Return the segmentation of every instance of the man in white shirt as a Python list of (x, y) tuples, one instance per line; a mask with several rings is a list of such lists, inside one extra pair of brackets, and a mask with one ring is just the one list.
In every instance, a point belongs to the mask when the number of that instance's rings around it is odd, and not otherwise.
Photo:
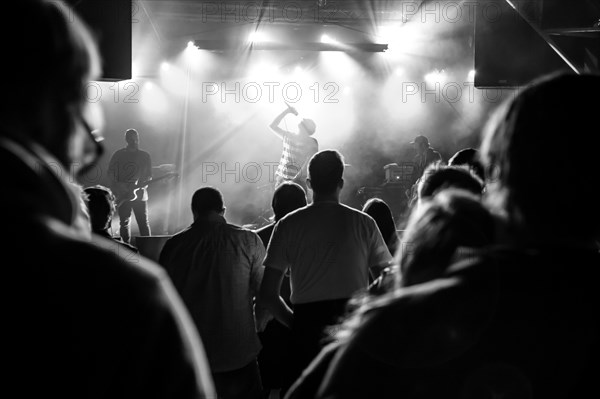
[[(340, 153), (333, 150), (323, 150), (310, 159), (308, 185), (313, 191), (313, 203), (289, 214), (278, 222), (273, 232), (264, 263), (265, 269), (259, 300), (281, 322), (292, 329), (288, 368), (284, 381), (283, 394), (321, 349), (326, 327), (335, 324), (344, 311), (348, 300), (356, 293), (368, 287), (369, 271), (376, 273), (390, 264), (392, 257), (374, 220), (365, 213), (341, 204), (338, 199), (343, 186), (344, 161)], [(279, 295), (282, 280), (286, 269), (290, 270), (292, 312)]]

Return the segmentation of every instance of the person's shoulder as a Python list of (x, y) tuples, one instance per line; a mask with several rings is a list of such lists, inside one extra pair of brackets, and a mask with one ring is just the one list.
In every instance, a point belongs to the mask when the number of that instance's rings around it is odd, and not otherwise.
[(78, 237), (67, 227), (57, 222), (45, 223), (46, 230), (43, 234), (47, 239), (44, 247), (48, 258), (56, 260), (60, 259), (59, 263), (64, 267), (63, 273), (72, 273), (85, 281), (93, 281), (96, 287), (109, 286), (131, 290), (133, 298), (134, 292), (144, 295), (157, 289), (166, 275), (160, 266), (132, 251), (127, 249), (113, 239), (99, 236), (94, 236), (92, 240), (84, 240)]
[(114, 158), (122, 155), (126, 150), (125, 148), (121, 148), (116, 150), (112, 153), (111, 158)]
[(226, 223), (226, 229), (232, 234), (240, 235), (241, 236), (254, 238), (258, 238), (258, 236), (257, 232), (242, 226), (236, 224), (230, 223)]
[(297, 223), (301, 223), (305, 220), (306, 216), (316, 211), (315, 207), (309, 206), (311, 205), (306, 205), (306, 206), (296, 209), (292, 211), (287, 214), (276, 223), (276, 225), (284, 226), (285, 225), (291, 225)]
[[(491, 291), (469, 283), (464, 278), (456, 277), (444, 277), (421, 284), (403, 288), (391, 301), (371, 312), (368, 317), (355, 334), (355, 338), (363, 349), (377, 353), (381, 360), (399, 367), (408, 366), (399, 362), (405, 361), (432, 364), (455, 355), (465, 347), (476, 340), (478, 335), (488, 321), (495, 302), (495, 294)], [(420, 348), (435, 344), (440, 350), (431, 354), (435, 359), (423, 355)], [(383, 344), (382, 334), (386, 337), (395, 337), (395, 345)], [(446, 331), (454, 331), (453, 336), (448, 335)], [(424, 320), (423, 314), (429, 315)], [(408, 324), (411, 329), (405, 329)]]
[(430, 152), (436, 157), (441, 159), (442, 158), (441, 153), (433, 148), (430, 148)]
[(270, 236), (275, 226), (275, 223), (273, 222), (266, 225), (255, 230), (254, 231), (258, 236), (262, 238), (264, 236)]
[(359, 220), (364, 221), (369, 223), (374, 220), (371, 216), (359, 209), (354, 208), (349, 206), (345, 204), (340, 203), (340, 205), (345, 213), (350, 216)]
[(187, 227), (180, 231), (171, 235), (171, 237), (167, 238), (165, 242), (165, 245), (172, 245), (180, 241), (185, 239), (189, 235), (193, 234), (193, 225)]
[(255, 231), (256, 233), (262, 241), (264, 246), (267, 247), (271, 237), (273, 231), (275, 226), (275, 223), (271, 223), (267, 225), (256, 230)]
[(151, 154), (147, 151), (139, 149), (140, 150), (138, 150), (141, 155), (145, 158), (148, 158), (148, 160), (151, 156)]

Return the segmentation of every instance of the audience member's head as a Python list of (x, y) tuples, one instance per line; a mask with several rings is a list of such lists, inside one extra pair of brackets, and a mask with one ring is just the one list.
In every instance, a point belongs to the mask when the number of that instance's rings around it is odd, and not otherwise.
[[(0, 96), (0, 122), (2, 126), (0, 135), (10, 137), (21, 142), (35, 142), (43, 147), (67, 168), (72, 165), (78, 168), (85, 166), (90, 155), (88, 151), (100, 152), (101, 148), (97, 144), (90, 125), (99, 128), (101, 123), (99, 105), (88, 101), (86, 95), (87, 84), (100, 76), (99, 52), (90, 32), (84, 25), (79, 17), (71, 12), (66, 5), (59, 1), (24, 0), (8, 3), (3, 6), (3, 12), (12, 18), (22, 18), (27, 27), (27, 34), (15, 34), (14, 25), (4, 23), (0, 28), (0, 35), (5, 38), (3, 52), (10, 61), (0, 63), (0, 74), (7, 77), (2, 88), (11, 95)], [(97, 116), (98, 120), (92, 121), (92, 116)], [(38, 41), (43, 39), (43, 45)]]
[(485, 129), (481, 150), (488, 177), (491, 203), (506, 214), (509, 225), (524, 234), (527, 240), (540, 240), (573, 238), (588, 241), (600, 235), (600, 198), (596, 182), (600, 173), (598, 150), (600, 146), (600, 135), (598, 131), (598, 94), (600, 90), (600, 75), (559, 74), (543, 78), (534, 82), (500, 107)]
[(419, 204), (433, 197), (439, 192), (446, 189), (451, 188), (463, 189), (477, 196), (481, 196), (484, 188), (484, 183), (476, 176), (465, 168), (453, 166), (437, 165), (430, 165), (425, 171), (419, 183), (418, 190)]
[(90, 216), (91, 228), (93, 232), (106, 232), (110, 227), (115, 210), (115, 197), (110, 189), (101, 185), (97, 185), (83, 189), (86, 196), (87, 208)]
[(197, 190), (196, 190), (192, 197), (191, 208), (195, 220), (199, 218), (204, 218), (212, 214), (224, 215), (225, 209), (223, 197), (219, 190), (213, 187), (203, 187)]
[(310, 186), (316, 195), (331, 195), (339, 192), (343, 186), (344, 161), (342, 155), (337, 150), (324, 150), (315, 154), (311, 159), (308, 166), (309, 176), (307, 180)]
[(473, 148), (465, 148), (457, 152), (450, 158), (448, 162), (448, 166), (460, 166), (468, 168), (470, 170), (479, 178), (484, 182), (485, 180), (485, 171), (483, 165), (480, 160), (480, 155), (478, 150)]
[(419, 207), (410, 217), (403, 235), (400, 254), (401, 282), (403, 286), (407, 286), (424, 282), (440, 277), (451, 263), (457, 249), (462, 248), (470, 249), (483, 247), (492, 243), (494, 232), (494, 222), (491, 214), (482, 203), (479, 197), (464, 190), (456, 189), (448, 189), (439, 193)]
[(394, 254), (397, 246), (397, 236), (396, 227), (392, 212), (387, 203), (381, 199), (377, 198), (371, 198), (363, 206), (362, 211), (371, 216), (375, 221), (391, 253)]
[(286, 215), (291, 212), (307, 205), (306, 191), (298, 184), (293, 182), (285, 182), (278, 186), (274, 193), (272, 201), (272, 208), (274, 212), (275, 221), (278, 221)]

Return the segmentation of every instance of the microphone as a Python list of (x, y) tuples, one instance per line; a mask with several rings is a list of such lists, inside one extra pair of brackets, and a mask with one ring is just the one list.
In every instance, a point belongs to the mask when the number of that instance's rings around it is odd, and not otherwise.
[(293, 110), (293, 112), (297, 117), (298, 113), (295, 109), (294, 107), (293, 107), (285, 101), (284, 102), (288, 108)]

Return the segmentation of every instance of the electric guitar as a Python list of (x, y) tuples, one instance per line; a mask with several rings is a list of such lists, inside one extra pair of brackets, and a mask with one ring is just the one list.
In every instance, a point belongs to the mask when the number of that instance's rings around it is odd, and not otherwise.
[(117, 208), (127, 201), (134, 201), (138, 198), (140, 190), (165, 179), (169, 178), (178, 177), (178, 173), (174, 172), (171, 172), (166, 174), (148, 181), (142, 182), (117, 182), (112, 190), (115, 197), (115, 203)]

